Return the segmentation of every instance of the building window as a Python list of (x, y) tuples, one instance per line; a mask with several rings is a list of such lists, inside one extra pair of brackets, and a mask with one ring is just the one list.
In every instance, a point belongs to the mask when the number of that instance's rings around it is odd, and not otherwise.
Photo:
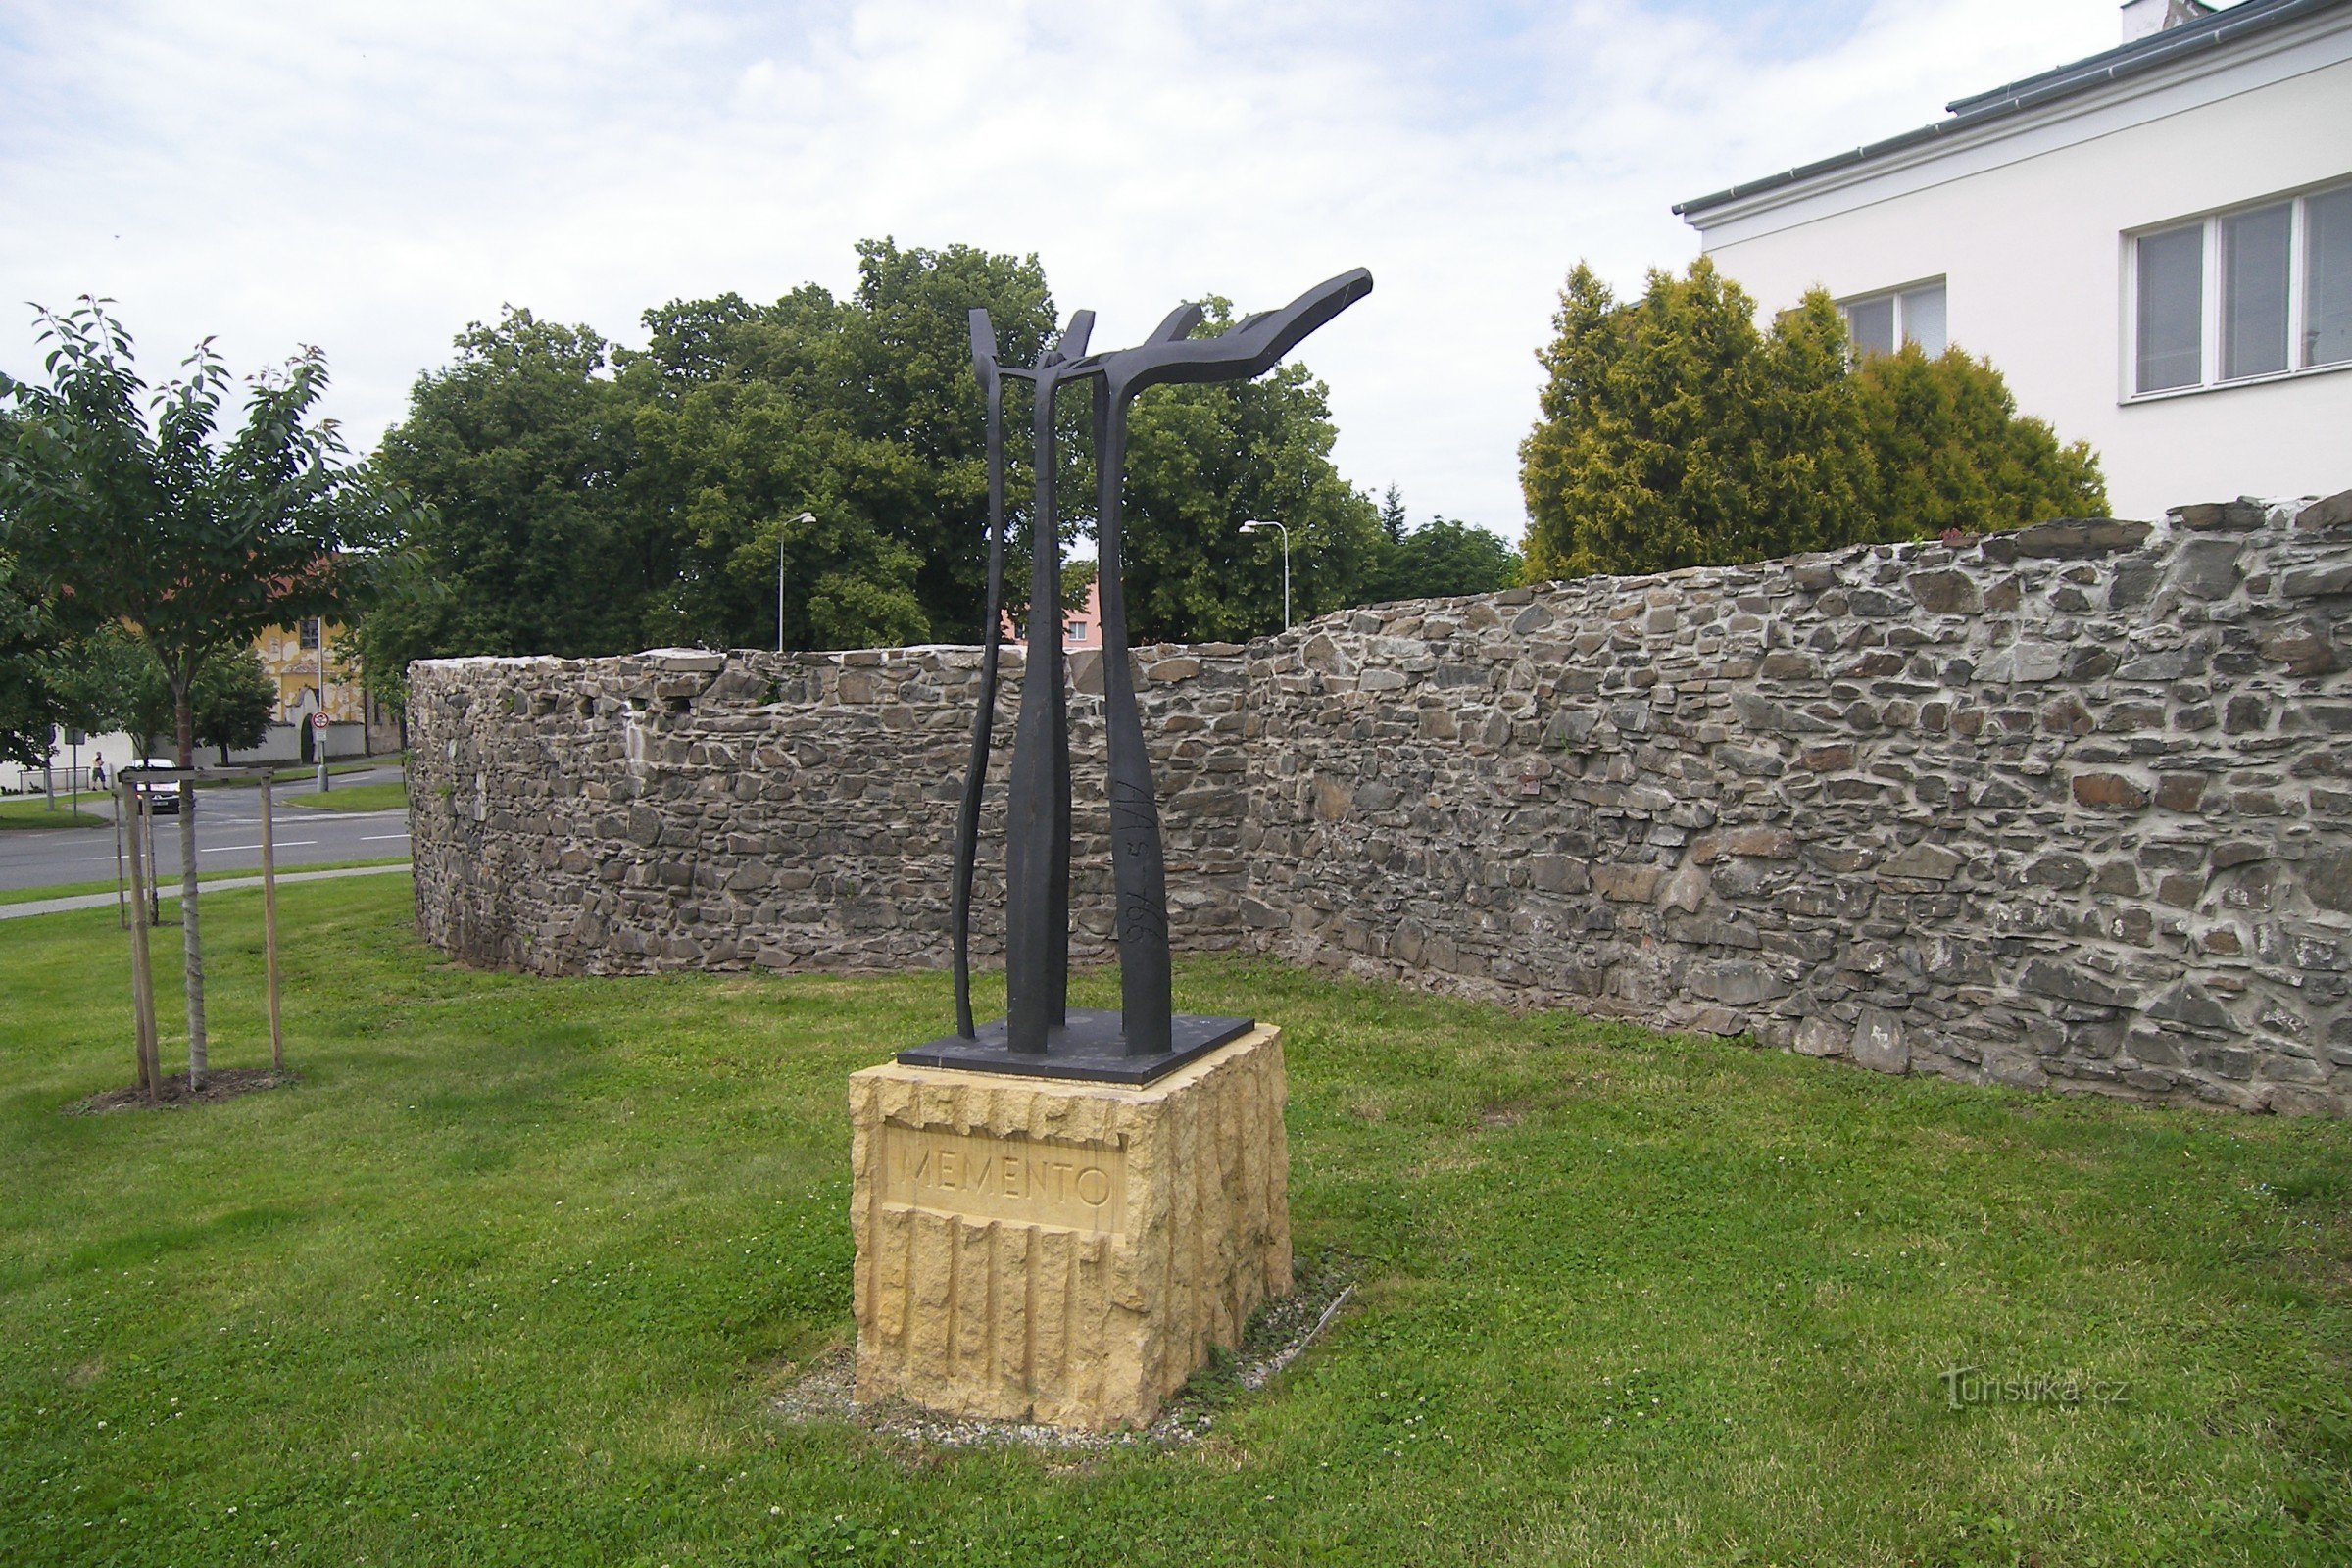
[(1898, 290), (1892, 290), (1840, 302), (1839, 308), (1846, 319), (1856, 359), (1892, 352), (1901, 343), (1917, 343), (1930, 358), (1941, 355), (1947, 346), (1945, 282), (1938, 279)]
[(298, 628), (299, 647), (303, 650), (316, 650), (320, 647), (321, 625), (319, 618), (313, 617), (300, 620)]
[(2144, 392), (2196, 384), (2200, 378), (2200, 350), (2204, 310), (2202, 286), (2203, 227), (2199, 225), (2142, 237), (2137, 243), (2139, 279), (2138, 368), (2137, 391)]
[(1068, 642), (1082, 644), (1087, 640), (1087, 626), (1084, 621), (1066, 623), (1065, 637)]
[(2305, 366), (2352, 364), (2352, 185), (2326, 193), (2305, 198), (2301, 205), (2305, 234), (2304, 259), (2305, 279), (2302, 341)]
[(2222, 351), (2223, 373), (2226, 380), (2277, 373), (2288, 366), (2288, 287), (2291, 204), (2278, 205), (2218, 220), (2218, 232), (2221, 245)]
[(2352, 184), (2195, 219), (2131, 236), (2132, 356), (2128, 384), (2134, 396), (2180, 391), (2327, 368), (2352, 363)]

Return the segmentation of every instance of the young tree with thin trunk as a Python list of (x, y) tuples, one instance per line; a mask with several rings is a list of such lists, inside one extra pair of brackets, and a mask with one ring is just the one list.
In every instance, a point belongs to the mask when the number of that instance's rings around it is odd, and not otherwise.
[[(0, 523), (21, 566), (62, 625), (86, 632), (122, 624), (148, 646), (171, 693), (177, 761), (194, 765), (196, 680), (208, 662), (274, 626), (346, 612), (370, 549), (388, 535), (391, 507), (345, 458), (332, 421), (313, 417), (328, 377), (320, 352), (305, 348), (281, 369), (248, 381), (242, 426), (224, 435), (220, 417), (231, 377), (207, 339), (189, 355), (177, 377), (151, 391), (135, 370), (130, 338), (98, 299), (87, 297), (65, 314), (39, 311), (47, 386), (0, 375), (0, 396), (14, 404), (12, 437), (0, 451)], [(202, 1088), (207, 1067), (193, 794), (181, 810), (182, 904), (191, 1090)]]

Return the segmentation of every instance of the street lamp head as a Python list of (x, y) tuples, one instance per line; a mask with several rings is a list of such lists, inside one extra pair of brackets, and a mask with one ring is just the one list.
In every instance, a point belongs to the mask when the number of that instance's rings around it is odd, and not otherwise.
[(786, 575), (789, 539), (786, 531), (788, 527), (813, 525), (816, 520), (811, 513), (804, 511), (793, 517), (787, 525), (779, 528), (776, 601), (777, 605), (777, 619), (776, 652), (780, 655), (784, 652), (786, 639)]
[(1291, 622), (1291, 545), (1287, 527), (1278, 521), (1250, 519), (1240, 523), (1240, 532), (1277, 531), (1281, 540), (1283, 574), (1284, 629), (1288, 632)]

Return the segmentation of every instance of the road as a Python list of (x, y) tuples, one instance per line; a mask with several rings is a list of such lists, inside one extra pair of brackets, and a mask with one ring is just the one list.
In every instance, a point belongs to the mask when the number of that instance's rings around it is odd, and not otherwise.
[[(313, 791), (307, 782), (281, 784), (275, 792), (274, 832), (278, 866), (290, 869), (332, 862), (407, 856), (409, 848), (406, 810), (349, 813), (304, 808), (293, 804)], [(114, 879), (117, 865), (114, 830), (101, 828), (0, 831), (0, 890), (21, 890)], [(258, 790), (250, 786), (225, 786), (199, 791), (196, 816), (200, 871), (209, 872), (256, 869), (260, 864)], [(176, 883), (180, 872), (178, 820), (172, 815), (155, 818), (159, 873), (166, 883)], [(334, 777), (335, 788), (399, 780), (402, 772), (396, 763)], [(83, 802), (79, 809), (92, 813), (108, 812), (112, 803)]]

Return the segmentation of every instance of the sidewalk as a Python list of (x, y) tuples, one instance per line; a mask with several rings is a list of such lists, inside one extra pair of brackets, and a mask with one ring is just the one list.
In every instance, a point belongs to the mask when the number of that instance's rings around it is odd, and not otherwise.
[[(114, 906), (119, 897), (112, 893), (101, 893), (0, 906), (0, 921), (60, 912)], [(414, 867), (406, 863), (292, 872), (279, 873), (274, 880), (280, 885), (347, 877), (410, 873)], [(261, 888), (264, 879), (258, 876), (205, 882), (199, 890), (204, 894)], [(174, 899), (180, 896), (181, 887), (176, 881), (158, 890), (162, 898)]]

